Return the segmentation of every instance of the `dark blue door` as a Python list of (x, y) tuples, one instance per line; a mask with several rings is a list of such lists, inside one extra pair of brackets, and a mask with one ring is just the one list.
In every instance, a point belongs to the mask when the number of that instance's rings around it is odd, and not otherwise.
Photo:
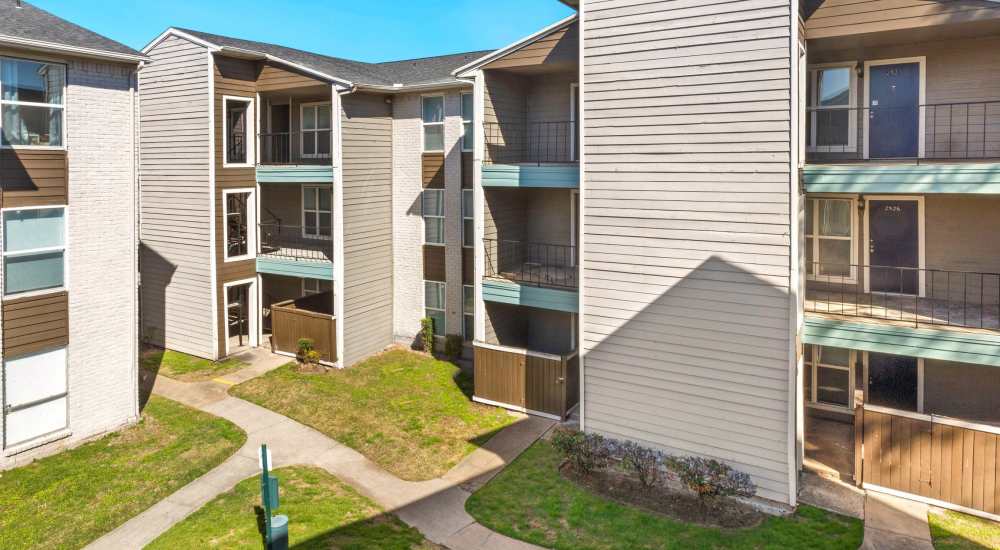
[(918, 153), (918, 140), (920, 109), (919, 104), (919, 63), (914, 63), (871, 66), (869, 77), (869, 157), (874, 158), (916, 157)]
[(872, 200), (868, 202), (869, 218), (869, 248), (870, 278), (869, 287), (872, 292), (886, 292), (902, 294), (917, 294), (919, 279), (919, 241), (918, 202), (911, 200)]

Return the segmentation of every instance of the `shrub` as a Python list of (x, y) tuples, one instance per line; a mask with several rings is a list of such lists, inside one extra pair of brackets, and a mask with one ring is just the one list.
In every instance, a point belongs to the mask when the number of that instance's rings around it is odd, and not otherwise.
[(309, 357), (311, 353), (316, 353), (314, 350), (314, 340), (307, 338), (301, 338), (297, 340), (297, 350), (296, 359), (301, 363), (307, 364), (310, 363)]
[(421, 318), (421, 327), (420, 334), (423, 350), (427, 353), (433, 353), (434, 349), (434, 323), (433, 319), (429, 317)]
[(464, 342), (462, 335), (450, 334), (445, 336), (444, 354), (451, 359), (456, 359), (461, 356), (463, 350)]
[(642, 446), (632, 441), (626, 442), (616, 442), (616, 456), (620, 457), (622, 467), (625, 471), (635, 474), (644, 487), (653, 487), (661, 478), (661, 467), (664, 462), (664, 456), (662, 452)]
[(305, 353), (305, 363), (312, 365), (317, 365), (320, 363), (322, 356), (318, 351), (314, 350), (310, 350)]
[(581, 432), (558, 427), (553, 434), (551, 441), (553, 445), (572, 466), (578, 473), (586, 475), (598, 469), (607, 467), (611, 459), (610, 447), (604, 437), (597, 434)]
[(683, 482), (700, 497), (723, 496), (741, 496), (750, 497), (756, 493), (756, 488), (748, 474), (735, 470), (726, 464), (713, 459), (687, 456), (689, 457), (670, 457), (666, 460), (668, 467), (675, 471)]

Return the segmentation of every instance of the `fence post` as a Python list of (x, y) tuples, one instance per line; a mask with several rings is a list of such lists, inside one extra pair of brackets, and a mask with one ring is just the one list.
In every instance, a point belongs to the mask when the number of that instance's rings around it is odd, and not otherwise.
[(861, 487), (863, 483), (863, 452), (864, 430), (864, 408), (863, 403), (859, 403), (855, 406), (854, 417), (854, 480), (857, 487)]

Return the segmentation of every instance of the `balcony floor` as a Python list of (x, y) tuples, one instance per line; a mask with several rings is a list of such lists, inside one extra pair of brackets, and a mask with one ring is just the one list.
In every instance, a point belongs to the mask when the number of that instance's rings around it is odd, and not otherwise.
[(954, 329), (963, 331), (1000, 330), (1000, 304), (964, 303), (954, 300), (923, 298), (916, 299), (911, 295), (898, 295), (878, 293), (843, 293), (837, 290), (827, 290), (807, 289), (805, 307), (806, 313), (835, 317), (842, 316), (911, 326), (915, 325), (938, 328)]
[(502, 269), (493, 277), (516, 283), (528, 285), (549, 286), (575, 290), (578, 285), (578, 267), (555, 266), (532, 262), (525, 262), (519, 265), (511, 266), (504, 266), (508, 269)]

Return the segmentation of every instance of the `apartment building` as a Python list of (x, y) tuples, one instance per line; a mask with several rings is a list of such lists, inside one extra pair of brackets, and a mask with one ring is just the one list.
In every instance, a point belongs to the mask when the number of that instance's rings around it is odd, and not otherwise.
[(471, 125), (471, 84), (452, 77), (451, 71), (484, 52), (374, 64), (329, 57), (274, 45), (171, 27), (143, 50), (153, 61), (140, 73), (142, 112), (142, 328), (144, 341), (214, 360), (257, 345), (294, 355), (299, 338), (311, 338), (327, 365), (349, 366), (397, 341), (412, 343), (420, 331), (420, 318), (432, 317), (437, 335), (463, 334), (468, 312), (462, 307), (473, 255), (463, 245), (463, 189), (471, 187), (471, 154), (463, 151)]
[(139, 418), (137, 358), (136, 139), (137, 121), (136, 72), (144, 57), (136, 51), (21, 1), (1, 0), (0, 5), (0, 213), (2, 232), (2, 304), (0, 308), (0, 339), (2, 408), (0, 469), (9, 468), (130, 423)]

